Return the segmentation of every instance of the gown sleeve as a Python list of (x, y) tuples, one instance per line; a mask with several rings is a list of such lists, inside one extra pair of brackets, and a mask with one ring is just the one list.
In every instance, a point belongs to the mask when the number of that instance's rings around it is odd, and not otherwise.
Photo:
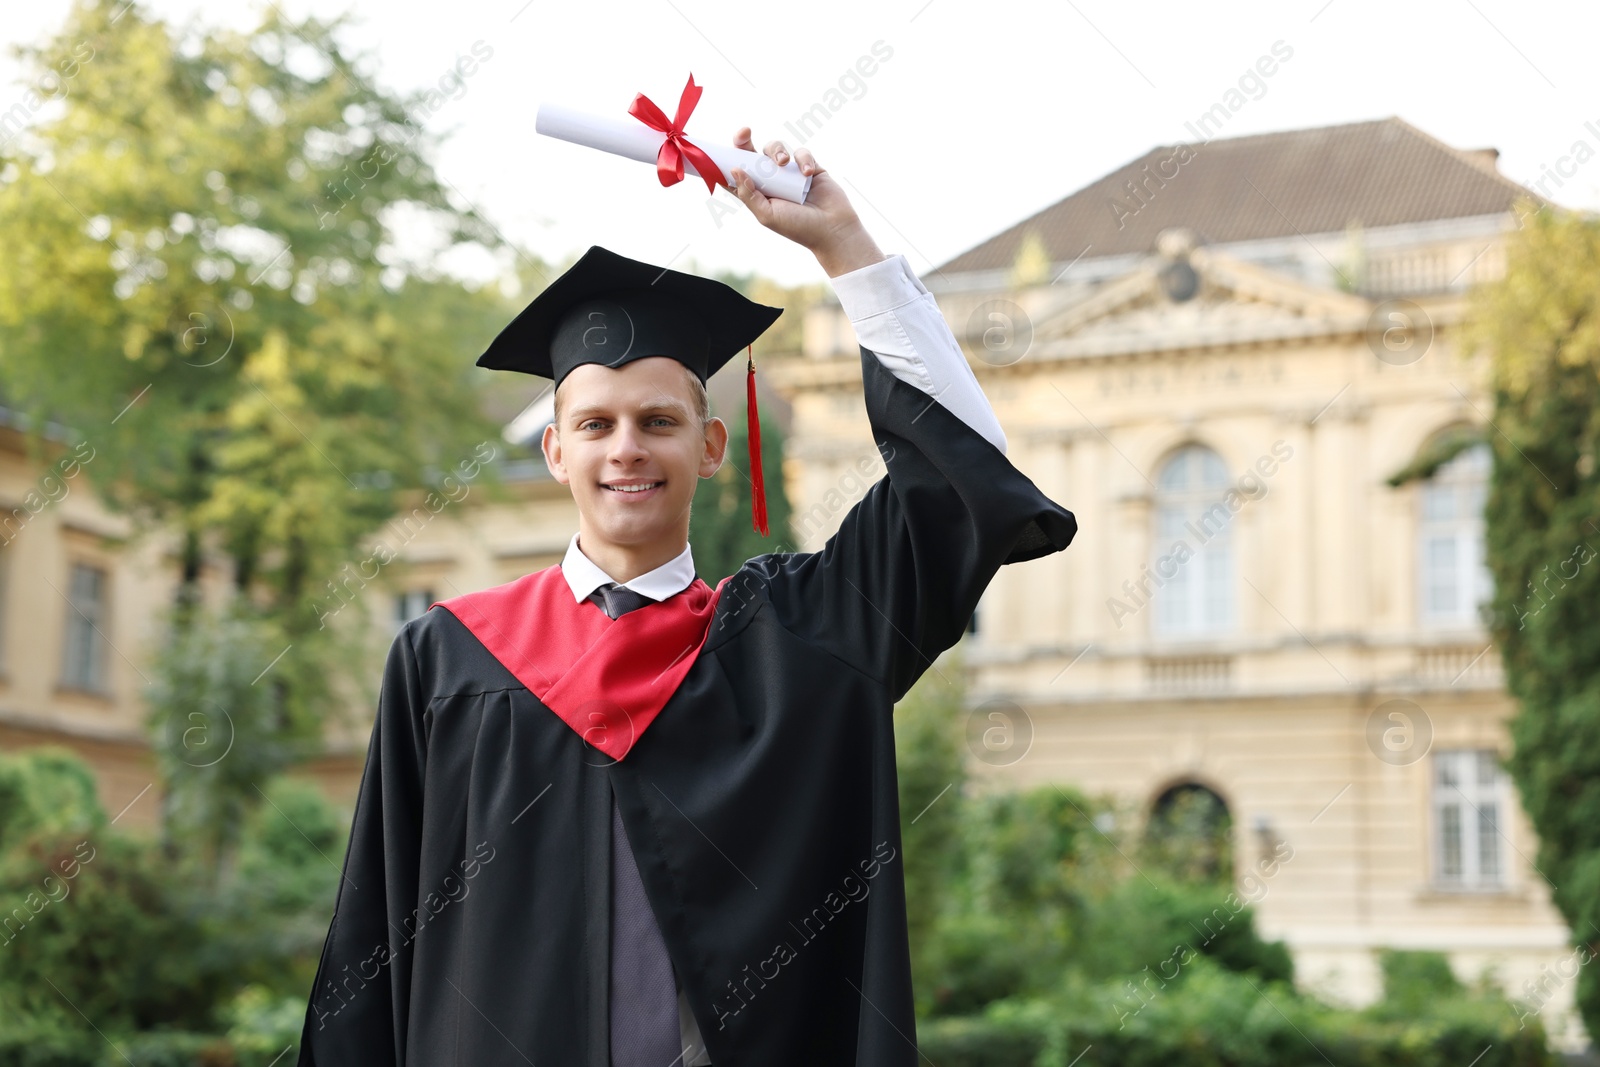
[(996, 446), (936, 400), (894, 376), (870, 350), (860, 348), (867, 415), (887, 471), (846, 514), (836, 534), (817, 553), (757, 558), (748, 565), (759, 568), (767, 559), (768, 597), (786, 629), (885, 685), (897, 701), (941, 652), (956, 643), (966, 628), (981, 594), (1001, 565), (1033, 559), (1065, 548), (1076, 534), (1075, 516), (1045, 496)]
[(418, 895), (426, 744), (425, 714), (428, 702), (421, 683), (412, 638), (418, 619), (401, 628), (389, 650), (332, 920), (322, 952), (303, 1027), (298, 1064), (302, 1067), (332, 1067), (354, 1063), (402, 1065), (412, 977), (412, 947)]

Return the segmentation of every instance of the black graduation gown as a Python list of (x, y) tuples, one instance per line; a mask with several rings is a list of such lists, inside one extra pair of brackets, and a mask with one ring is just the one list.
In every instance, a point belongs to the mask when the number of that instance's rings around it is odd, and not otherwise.
[(898, 380), (864, 347), (861, 354), (867, 415), (887, 468), (820, 551), (757, 556), (723, 586), (705, 643), (679, 688), (620, 763), (599, 752), (549, 710), (447, 610), (431, 610), (402, 627), (389, 652), (335, 910), (307, 1012), (299, 1061), (302, 1067), (365, 1064), (608, 1067), (609, 796), (614, 791), (644, 886), (716, 1067), (912, 1067), (916, 1061), (891, 708), (941, 651), (956, 643), (997, 568), (1063, 549), (1077, 530), (1073, 515), (1044, 496), (999, 450), (926, 394)]

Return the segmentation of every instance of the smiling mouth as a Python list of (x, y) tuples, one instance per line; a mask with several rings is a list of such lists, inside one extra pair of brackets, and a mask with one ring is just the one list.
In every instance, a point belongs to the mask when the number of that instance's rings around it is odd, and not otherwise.
[(636, 493), (664, 486), (664, 480), (655, 482), (628, 485), (617, 485), (603, 484), (603, 488), (612, 491), (624, 493)]

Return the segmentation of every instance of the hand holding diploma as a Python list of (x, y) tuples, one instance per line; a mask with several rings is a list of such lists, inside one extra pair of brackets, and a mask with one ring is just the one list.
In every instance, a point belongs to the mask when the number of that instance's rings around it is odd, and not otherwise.
[[(733, 167), (730, 175), (734, 182), (734, 191), (763, 226), (809, 249), (829, 276), (835, 277), (886, 258), (858, 218), (841, 186), (818, 164), (809, 149), (799, 148), (791, 155), (782, 141), (768, 142), (761, 155), (781, 167), (794, 162), (811, 185), (804, 204), (766, 195), (740, 166)], [(752, 130), (743, 126), (735, 134), (735, 148), (753, 152)]]
[(742, 148), (712, 144), (688, 136), (686, 126), (703, 91), (690, 75), (671, 119), (650, 97), (637, 93), (625, 116), (594, 115), (549, 102), (540, 104), (536, 113), (535, 132), (638, 161), (656, 164), (660, 185), (670, 186), (684, 179), (686, 172), (703, 178), (710, 193), (719, 185), (728, 185), (727, 172), (736, 166), (748, 172), (765, 195), (804, 203), (811, 183), (792, 162), (782, 166), (768, 157)]
[(635, 96), (626, 118), (594, 115), (547, 102), (538, 106), (535, 132), (654, 165), (661, 186), (677, 185), (689, 173), (703, 178), (710, 192), (725, 184), (743, 201), (762, 225), (808, 248), (831, 278), (885, 259), (840, 188), (807, 150), (802, 148), (791, 154), (782, 141), (770, 141), (762, 152), (755, 151), (749, 126), (737, 130), (732, 147), (689, 138), (686, 127), (703, 90), (690, 75), (672, 117), (642, 93)]

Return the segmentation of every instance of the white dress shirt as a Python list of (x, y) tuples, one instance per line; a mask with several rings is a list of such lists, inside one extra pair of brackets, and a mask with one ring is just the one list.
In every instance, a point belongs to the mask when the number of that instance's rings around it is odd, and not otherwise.
[[(672, 560), (644, 574), (619, 584), (655, 601), (663, 600), (687, 588), (696, 576), (690, 547), (686, 544), (684, 550)], [(583, 553), (579, 545), (579, 534), (574, 533), (561, 564), (563, 574), (577, 602), (581, 603), (602, 585), (615, 582), (612, 578)]]
[[(833, 287), (861, 345), (874, 353), (896, 378), (928, 394), (1005, 453), (1005, 436), (964, 355), (934, 301), (901, 254), (833, 278)], [(658, 602), (687, 588), (696, 577), (690, 546), (686, 547), (670, 561), (620, 585)], [(561, 570), (577, 603), (582, 603), (601, 585), (615, 581), (582, 552), (575, 532), (562, 561)], [(700, 1067), (712, 1064), (680, 983), (678, 991), (680, 1034), (685, 1050), (683, 1067)]]

